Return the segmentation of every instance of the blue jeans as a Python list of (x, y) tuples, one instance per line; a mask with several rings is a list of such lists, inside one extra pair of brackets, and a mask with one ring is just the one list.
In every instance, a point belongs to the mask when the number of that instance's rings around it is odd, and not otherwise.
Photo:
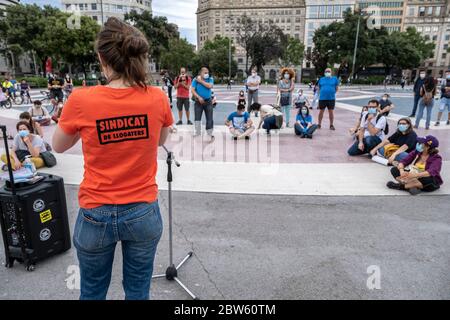
[(419, 101), (421, 99), (420, 94), (415, 94), (414, 97), (414, 103), (412, 113), (413, 116), (415, 116), (415, 114), (416, 114)]
[(296, 123), (294, 127), (296, 136), (297, 135), (313, 135), (313, 133), (317, 130), (318, 126), (318, 125), (315, 124), (305, 130), (297, 123)]
[(285, 116), (286, 126), (289, 126), (290, 120), (291, 115), (292, 105), (285, 105), (287, 106), (282, 106), (283, 114), (284, 112)]
[(262, 128), (266, 130), (269, 135), (270, 131), (270, 130), (275, 129), (279, 129), (276, 125), (276, 118), (275, 116), (265, 117), (262, 127)]
[[(409, 154), (407, 152), (403, 152), (399, 154), (395, 157), (395, 161), (397, 161), (399, 162), (406, 158)], [(378, 148), (378, 152), (381, 156), (385, 157), (385, 152), (384, 147), (379, 149)]]
[(73, 238), (74, 245), (77, 250), (81, 276), (81, 291), (80, 300), (105, 300), (110, 283), (115, 250), (117, 242), (121, 240), (123, 261), (123, 284), (126, 300), (148, 300), (150, 295), (150, 286), (156, 249), (162, 233), (163, 225), (158, 202), (152, 203), (139, 203), (123, 205), (106, 205), (92, 209), (80, 209), (75, 228)]
[(201, 124), (203, 112), (205, 113), (206, 121), (206, 130), (209, 135), (212, 135), (214, 126), (214, 120), (213, 116), (214, 110), (212, 102), (212, 100), (206, 102), (203, 105), (196, 101), (194, 106), (195, 118), (195, 130), (197, 134), (201, 134)]
[(427, 112), (426, 119), (426, 128), (429, 128), (430, 126), (431, 119), (432, 109), (434, 105), (434, 98), (429, 105), (425, 105), (422, 98), (421, 100), (420, 98), (419, 105), (419, 109), (418, 114), (416, 118), (415, 127), (418, 128), (421, 120), (423, 116), (424, 111), (425, 107)]
[(447, 110), (450, 114), (450, 98), (448, 98), (442, 97), (440, 102), (439, 111), (441, 112), (445, 112), (446, 107), (447, 109)]
[(379, 144), (381, 143), (381, 139), (377, 136), (369, 136), (363, 139), (364, 148), (364, 151), (362, 151), (358, 148), (359, 142), (358, 140), (349, 148), (348, 153), (350, 156), (354, 156), (361, 155), (368, 153), (375, 147)]

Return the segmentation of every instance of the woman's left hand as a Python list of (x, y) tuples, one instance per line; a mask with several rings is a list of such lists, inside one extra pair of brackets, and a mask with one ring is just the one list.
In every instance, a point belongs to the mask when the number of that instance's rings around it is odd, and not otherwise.
[(31, 142), (30, 137), (31, 136), (27, 136), (23, 138), (23, 142), (26, 144), (30, 143)]

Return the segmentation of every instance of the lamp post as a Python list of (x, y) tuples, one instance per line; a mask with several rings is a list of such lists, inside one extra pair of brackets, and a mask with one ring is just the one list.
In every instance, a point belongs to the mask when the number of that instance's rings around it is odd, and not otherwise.
[(359, 39), (360, 28), (361, 12), (358, 15), (357, 31), (356, 35), (354, 53), (353, 57), (352, 70), (352, 74), (351, 78), (353, 79), (355, 74), (355, 70), (356, 62), (357, 51)]
[(231, 36), (229, 39), (229, 81), (231, 81)]
[(230, 33), (228, 38), (229, 40), (228, 56), (229, 68), (229, 73), (228, 71), (229, 78), (229, 82), (231, 79), (231, 65), (232, 61), (231, 52), (231, 31), (234, 31), (234, 28), (232, 28), (231, 23), (231, 15), (227, 16), (227, 17), (230, 27)]

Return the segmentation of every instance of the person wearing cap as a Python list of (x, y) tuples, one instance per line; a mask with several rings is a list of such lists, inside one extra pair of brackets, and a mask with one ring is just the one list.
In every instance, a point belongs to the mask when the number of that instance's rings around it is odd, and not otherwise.
[(387, 187), (391, 189), (408, 191), (411, 195), (416, 195), (423, 191), (428, 192), (432, 192), (439, 189), (443, 182), (442, 178), (440, 174), (442, 166), (442, 158), (439, 154), (439, 140), (433, 136), (429, 135), (429, 136), (417, 138), (416, 150), (412, 152), (404, 159), (400, 162), (398, 166), (391, 169), (391, 173), (397, 182), (388, 181)]

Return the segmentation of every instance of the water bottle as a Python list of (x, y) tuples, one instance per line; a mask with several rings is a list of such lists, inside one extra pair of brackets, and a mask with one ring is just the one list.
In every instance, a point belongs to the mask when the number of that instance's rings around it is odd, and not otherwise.
[(31, 160), (31, 156), (27, 156), (25, 159), (24, 163), (24, 167), (30, 171), (33, 175), (36, 173), (36, 168), (34, 164)]

